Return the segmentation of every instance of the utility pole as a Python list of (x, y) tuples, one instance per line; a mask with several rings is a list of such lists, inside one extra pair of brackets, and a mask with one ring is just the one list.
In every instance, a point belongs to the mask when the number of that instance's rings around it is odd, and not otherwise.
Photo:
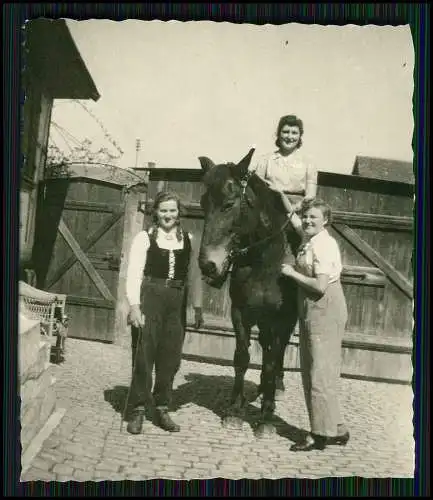
[(141, 142), (139, 138), (137, 138), (136, 141), (136, 152), (135, 165), (135, 169), (137, 169), (138, 165), (139, 158), (139, 154), (141, 149)]

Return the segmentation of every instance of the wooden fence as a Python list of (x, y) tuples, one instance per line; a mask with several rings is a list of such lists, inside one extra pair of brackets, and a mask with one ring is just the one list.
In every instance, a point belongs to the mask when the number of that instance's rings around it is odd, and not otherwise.
[[(355, 176), (320, 172), (318, 182), (318, 195), (330, 204), (333, 210), (333, 220), (330, 232), (339, 241), (344, 267), (342, 281), (349, 312), (349, 318), (342, 351), (343, 365), (341, 373), (345, 376), (410, 383), (412, 378), (413, 284), (412, 256), (413, 244), (413, 185), (398, 183)], [(185, 357), (225, 363), (232, 363), (235, 343), (230, 318), (230, 300), (227, 282), (220, 291), (205, 285), (204, 304), (205, 327), (198, 332), (189, 326), (185, 340), (184, 353)], [(157, 169), (149, 169), (149, 181), (147, 205), (148, 210), (156, 192), (162, 189), (172, 189), (180, 195), (184, 206), (183, 221), (185, 228), (194, 234), (196, 242), (200, 241), (203, 224), (203, 215), (199, 202), (203, 189), (201, 181), (202, 173), (200, 169)], [(298, 338), (296, 333), (286, 353), (285, 366), (289, 371), (299, 369), (298, 348)], [(253, 331), (252, 366), (259, 366), (261, 362), (261, 351), (258, 345), (256, 332)], [(189, 325), (192, 321), (192, 310), (188, 310)]]

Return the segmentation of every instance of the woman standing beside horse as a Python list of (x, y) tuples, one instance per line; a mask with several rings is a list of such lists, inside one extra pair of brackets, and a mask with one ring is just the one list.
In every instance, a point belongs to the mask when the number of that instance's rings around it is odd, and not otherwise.
[(305, 201), (301, 209), (302, 227), (304, 234), (304, 242), (298, 252), (295, 268), (288, 264), (282, 264), (282, 274), (296, 282), (298, 286), (298, 309), (300, 329), (300, 362), (305, 399), (310, 421), (311, 433), (303, 443), (294, 444), (291, 449), (295, 451), (308, 451), (314, 449), (323, 449), (329, 444), (345, 445), (349, 439), (349, 433), (342, 422), (337, 392), (337, 385), (340, 374), (341, 358), (341, 344), (347, 320), (347, 308), (344, 294), (340, 280), (342, 265), (339, 247), (336, 241), (328, 232), (326, 228), (331, 219), (331, 208), (319, 199)]
[[(282, 200), (290, 217), (290, 221), (295, 230), (302, 236), (302, 224), (297, 212), (301, 206), (302, 201), (315, 198), (317, 190), (317, 171), (312, 165), (300, 152), (304, 128), (302, 120), (295, 115), (285, 115), (280, 118), (277, 128), (275, 145), (279, 148), (269, 155), (263, 156), (249, 168), (262, 178), (273, 190), (283, 193)], [(280, 399), (284, 386), (283, 380), (284, 376), (284, 352), (278, 362), (278, 370), (276, 399)]]
[[(195, 310), (195, 324), (197, 329), (202, 322), (201, 311), (202, 293), (201, 280), (197, 269), (194, 276), (193, 267), (197, 267), (197, 256), (193, 255), (192, 236), (180, 226), (180, 198), (173, 192), (159, 192), (155, 198), (153, 209), (153, 224), (150, 229), (141, 231), (135, 236), (130, 249), (127, 274), (127, 298), (130, 305), (130, 317), (132, 340), (133, 370), (129, 396), (129, 405), (133, 410), (127, 429), (132, 435), (141, 433), (146, 409), (154, 411), (154, 423), (166, 431), (176, 432), (181, 429), (170, 417), (168, 411), (172, 393), (174, 378), (180, 367), (185, 330), (187, 290), (188, 280), (192, 286), (191, 296)], [(151, 384), (153, 368), (155, 368), (155, 383)]]

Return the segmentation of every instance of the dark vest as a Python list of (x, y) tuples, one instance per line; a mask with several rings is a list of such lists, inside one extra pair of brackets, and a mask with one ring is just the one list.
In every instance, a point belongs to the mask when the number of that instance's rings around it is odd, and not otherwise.
[(189, 236), (184, 230), (183, 235), (184, 245), (182, 249), (170, 250), (160, 248), (157, 244), (154, 235), (149, 234), (150, 244), (147, 254), (146, 263), (143, 275), (155, 278), (167, 279), (169, 276), (169, 264), (170, 252), (172, 252), (174, 256), (174, 275), (170, 278), (177, 280), (181, 280), (185, 281), (187, 277), (191, 251), (191, 244)]

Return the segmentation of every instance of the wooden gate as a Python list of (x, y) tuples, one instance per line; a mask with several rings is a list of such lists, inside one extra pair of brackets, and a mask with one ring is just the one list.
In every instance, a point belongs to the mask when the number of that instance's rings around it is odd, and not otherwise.
[[(349, 318), (346, 335), (343, 344), (343, 372), (346, 376), (395, 381), (409, 383), (412, 378), (412, 346), (413, 316), (412, 309), (413, 287), (412, 257), (413, 241), (413, 185), (347, 175), (319, 172), (318, 195), (331, 205), (334, 215), (330, 232), (337, 240), (340, 246), (343, 262), (342, 282), (349, 310)], [(227, 283), (218, 291), (205, 285), (204, 304), (205, 327), (198, 332), (192, 328), (192, 309), (188, 311), (190, 326), (185, 340), (184, 355), (201, 359), (232, 363), (234, 348), (234, 340), (230, 316), (230, 300)], [(162, 189), (172, 189), (180, 195), (184, 206), (184, 226), (200, 240), (203, 226), (203, 215), (199, 202), (203, 188), (201, 183), (202, 171), (187, 169), (157, 169), (149, 169), (149, 206), (156, 192)], [(285, 365), (287, 369), (299, 369), (298, 338), (296, 334), (286, 353)], [(259, 365), (261, 361), (260, 349), (252, 348), (252, 365)], [(253, 346), (258, 340), (253, 330)]]
[[(67, 294), (67, 308), (70, 319), (69, 336), (111, 342), (116, 340), (116, 316), (122, 315), (126, 317), (125, 307), (121, 307), (124, 300), (124, 293), (119, 294), (122, 283), (118, 278), (125, 246), (130, 242), (130, 223), (125, 224), (125, 219), (138, 213), (138, 200), (143, 190), (131, 198), (131, 178), (134, 174), (114, 170), (116, 176), (107, 180), (106, 171), (94, 167), (92, 172), (83, 177), (83, 167), (74, 166), (74, 171), (66, 178), (47, 179), (41, 186), (39, 197), (34, 258), (38, 287), (47, 291)], [(144, 184), (137, 176), (133, 181), (135, 186)]]

